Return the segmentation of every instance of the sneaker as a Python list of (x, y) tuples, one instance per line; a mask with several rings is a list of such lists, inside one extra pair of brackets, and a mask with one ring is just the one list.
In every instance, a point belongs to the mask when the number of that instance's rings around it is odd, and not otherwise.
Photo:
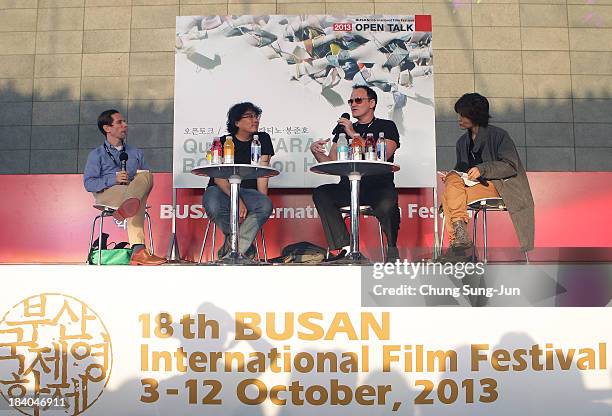
[(244, 254), (244, 256), (251, 260), (253, 260), (256, 258), (257, 254), (257, 252), (254, 245), (252, 244), (249, 248)]
[(218, 250), (217, 253), (218, 259), (221, 259), (225, 257), (231, 250), (231, 245), (229, 237), (226, 236), (222, 245)]
[(324, 261), (328, 262), (340, 260), (346, 257), (348, 253), (347, 250), (343, 249), (333, 256), (331, 255)]
[(463, 220), (459, 220), (452, 223), (455, 233), (455, 237), (452, 243), (451, 242), (451, 247), (461, 249), (466, 249), (472, 247), (472, 242), (467, 238), (466, 224)]

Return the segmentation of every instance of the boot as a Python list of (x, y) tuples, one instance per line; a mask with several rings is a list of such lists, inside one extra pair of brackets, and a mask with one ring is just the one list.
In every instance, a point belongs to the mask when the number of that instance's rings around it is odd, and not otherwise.
[(452, 223), (454, 230), (455, 234), (455, 238), (451, 244), (451, 247), (455, 248), (459, 248), (466, 249), (472, 247), (472, 242), (468, 239), (467, 235), (466, 226), (465, 222), (463, 220), (459, 220)]

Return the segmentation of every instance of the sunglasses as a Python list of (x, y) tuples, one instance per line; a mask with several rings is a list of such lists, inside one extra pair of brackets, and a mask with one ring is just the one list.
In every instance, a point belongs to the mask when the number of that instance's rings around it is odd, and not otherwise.
[(369, 101), (370, 99), (366, 97), (357, 97), (353, 99), (350, 99), (346, 102), (350, 105), (354, 104), (353, 103), (353, 102), (357, 104), (361, 104), (364, 100), (368, 100)]

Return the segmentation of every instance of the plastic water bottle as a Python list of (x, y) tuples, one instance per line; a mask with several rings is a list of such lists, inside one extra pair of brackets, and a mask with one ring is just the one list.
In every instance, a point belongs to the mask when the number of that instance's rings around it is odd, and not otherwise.
[(215, 137), (212, 144), (211, 151), (211, 164), (215, 165), (217, 164), (221, 164), (222, 162), (222, 148), (221, 144), (220, 139), (219, 137)]
[(376, 160), (386, 162), (387, 160), (387, 150), (385, 138), (383, 132), (379, 132), (379, 137), (376, 143), (377, 154), (376, 159)]
[(346, 134), (344, 133), (339, 133), (339, 138), (337, 142), (337, 160), (341, 161), (344, 160), (348, 160), (349, 152), (348, 142), (346, 138)]
[(374, 161), (375, 161), (377, 157), (376, 154), (376, 145), (374, 139), (373, 133), (368, 133), (366, 137), (365, 144), (365, 160)]
[(254, 165), (259, 165), (261, 157), (261, 144), (259, 140), (258, 135), (253, 135), (253, 139), (251, 145), (251, 164)]
[(227, 136), (223, 147), (224, 152), (224, 156), (223, 163), (228, 164), (233, 164), (234, 162), (234, 145), (233, 141), (232, 136)]
[(363, 160), (364, 142), (360, 135), (356, 135), (353, 139), (351, 145), (351, 159), (354, 160)]

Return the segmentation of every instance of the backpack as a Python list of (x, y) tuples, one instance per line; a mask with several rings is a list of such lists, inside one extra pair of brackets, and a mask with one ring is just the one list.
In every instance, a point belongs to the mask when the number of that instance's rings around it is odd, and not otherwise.
[(297, 243), (291, 244), (283, 248), (280, 256), (269, 260), (272, 263), (292, 263), (315, 264), (323, 262), (325, 259), (327, 250), (310, 242), (303, 241)]

